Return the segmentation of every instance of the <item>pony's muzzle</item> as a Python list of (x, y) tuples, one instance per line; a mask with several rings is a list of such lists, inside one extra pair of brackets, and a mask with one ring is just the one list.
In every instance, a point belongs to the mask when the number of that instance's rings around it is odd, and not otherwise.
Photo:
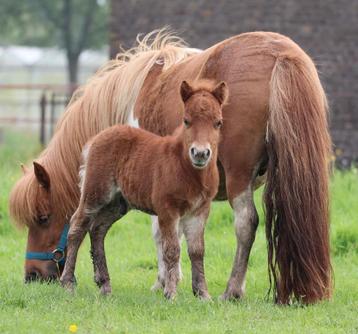
[(46, 276), (44, 276), (40, 273), (37, 271), (31, 271), (25, 275), (25, 283), (38, 282), (48, 282), (48, 283), (57, 281), (58, 280), (58, 276), (56, 273), (52, 273)]
[(25, 283), (38, 282), (53, 282), (57, 281), (62, 270), (59, 265), (58, 267), (53, 261), (41, 261), (31, 260), (31, 264), (27, 270), (25, 271), (25, 275), (24, 279)]
[(208, 146), (199, 146), (192, 144), (189, 150), (189, 152), (190, 158), (192, 163), (195, 168), (201, 169), (205, 168), (210, 160), (212, 153), (211, 148)]

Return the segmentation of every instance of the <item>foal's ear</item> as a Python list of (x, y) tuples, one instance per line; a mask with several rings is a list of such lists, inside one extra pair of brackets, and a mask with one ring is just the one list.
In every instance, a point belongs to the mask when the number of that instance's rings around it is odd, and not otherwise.
[(50, 178), (45, 168), (40, 164), (34, 161), (33, 163), (34, 167), (34, 172), (37, 180), (44, 188), (48, 190), (50, 187)]
[(212, 94), (218, 101), (220, 104), (221, 105), (223, 104), (227, 101), (229, 93), (228, 87), (226, 83), (227, 82), (222, 81), (213, 89)]
[(181, 84), (180, 91), (181, 96), (184, 103), (193, 95), (194, 91), (192, 87), (191, 87), (187, 81), (183, 81)]

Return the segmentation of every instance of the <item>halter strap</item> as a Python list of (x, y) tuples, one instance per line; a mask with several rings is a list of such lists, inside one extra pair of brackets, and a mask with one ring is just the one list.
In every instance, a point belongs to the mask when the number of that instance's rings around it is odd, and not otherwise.
[(67, 239), (69, 228), (70, 227), (68, 223), (66, 224), (65, 224), (57, 247), (51, 252), (26, 252), (26, 259), (31, 260), (42, 260), (46, 261), (51, 260), (62, 265), (64, 265), (66, 258), (65, 253), (65, 249), (67, 245)]

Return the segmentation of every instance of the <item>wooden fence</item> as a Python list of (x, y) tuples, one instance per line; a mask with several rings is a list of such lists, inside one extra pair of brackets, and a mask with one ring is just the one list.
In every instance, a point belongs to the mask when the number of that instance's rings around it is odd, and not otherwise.
[[(77, 86), (65, 85), (37, 84), (0, 84), (0, 91), (8, 90), (9, 91), (36, 91), (40, 92), (37, 104), (38, 106), (38, 117), (21, 117), (21, 123), (30, 124), (39, 124), (39, 139), (41, 144), (44, 145), (49, 141), (53, 134), (58, 117), (56, 115), (56, 109), (60, 107), (60, 114), (64, 110)], [(20, 119), (18, 115), (7, 117), (0, 117), (0, 124), (17, 124)]]

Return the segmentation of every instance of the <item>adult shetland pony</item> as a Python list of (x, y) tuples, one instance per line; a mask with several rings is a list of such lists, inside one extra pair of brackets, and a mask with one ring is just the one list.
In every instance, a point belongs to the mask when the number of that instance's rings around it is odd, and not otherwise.
[[(231, 97), (223, 110), (224, 122), (218, 160), (220, 179), (218, 199), (228, 199), (234, 211), (237, 249), (232, 272), (223, 299), (240, 298), (244, 293), (248, 258), (255, 236), (258, 219), (253, 200), (253, 191), (261, 176), (266, 173), (266, 184), (264, 193), (269, 269), (276, 302), (287, 304), (293, 298), (306, 303), (313, 303), (331, 296), (331, 269), (329, 249), (328, 181), (331, 143), (327, 125), (327, 107), (326, 98), (313, 62), (298, 45), (288, 38), (279, 34), (267, 32), (245, 33), (223, 41), (202, 52), (186, 48), (180, 40), (161, 31), (147, 47), (150, 36), (145, 38), (137, 48), (120, 55), (117, 60), (111, 61), (90, 80), (74, 97), (58, 126), (55, 134), (47, 149), (40, 156), (33, 170), (28, 170), (12, 191), (10, 201), (11, 215), (18, 223), (29, 227), (27, 250), (41, 252), (54, 250), (64, 225), (75, 210), (79, 199), (79, 188), (73, 185), (78, 181), (81, 149), (88, 139), (106, 127), (118, 123), (135, 125), (160, 135), (171, 134), (183, 118), (176, 93), (182, 80), (211, 79), (215, 81), (227, 81)], [(26, 260), (26, 275), (28, 279), (60, 274), (52, 261), (31, 260)], [(153, 229), (158, 248), (159, 275), (158, 287), (163, 278), (160, 234), (154, 219)]]

